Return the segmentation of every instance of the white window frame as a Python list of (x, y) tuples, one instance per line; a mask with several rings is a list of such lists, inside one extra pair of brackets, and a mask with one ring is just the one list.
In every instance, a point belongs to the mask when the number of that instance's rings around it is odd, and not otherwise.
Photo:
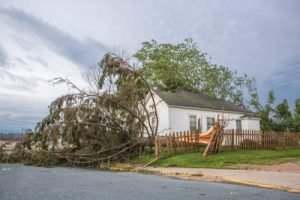
[(215, 119), (214, 117), (207, 117), (207, 130), (209, 130), (213, 125), (214, 127)]
[(197, 130), (197, 116), (195, 115), (189, 115), (189, 129), (190, 131), (194, 131)]

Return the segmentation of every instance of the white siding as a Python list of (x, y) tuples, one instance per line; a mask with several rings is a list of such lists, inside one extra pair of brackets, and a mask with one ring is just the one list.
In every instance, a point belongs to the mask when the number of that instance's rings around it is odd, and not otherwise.
[[(191, 108), (170, 106), (165, 103), (159, 96), (155, 94), (154, 97), (157, 109), (158, 115), (158, 134), (163, 135), (169, 132), (186, 131), (190, 129), (189, 116), (194, 114), (197, 118), (197, 121), (200, 117), (201, 121), (202, 131), (207, 131), (207, 119), (208, 117), (217, 119), (218, 114), (220, 118), (224, 118), (227, 122), (225, 129), (236, 129), (236, 120), (241, 120), (242, 124), (242, 129), (260, 130), (260, 123), (258, 118), (241, 118), (245, 113), (240, 113), (217, 111), (205, 109)], [(152, 100), (149, 100), (147, 105), (149, 108), (152, 103)]]
[(243, 129), (259, 130), (260, 130), (260, 120), (257, 118), (244, 118), (242, 121), (242, 125)]
[[(163, 135), (164, 133), (169, 132), (169, 110), (168, 106), (159, 96), (154, 93), (154, 100), (156, 105), (158, 116), (158, 131), (159, 135)], [(153, 100), (149, 97), (148, 96), (149, 100), (147, 103), (147, 105), (149, 112), (154, 111), (149, 107), (153, 104)]]
[(244, 114), (236, 113), (224, 112), (220, 112), (208, 110), (203, 110), (191, 108), (190, 108), (169, 107), (170, 119), (170, 127), (171, 131), (184, 131), (189, 130), (189, 116), (192, 115), (196, 115), (197, 119), (201, 118), (202, 131), (206, 131), (207, 129), (207, 119), (208, 117), (217, 119), (218, 114), (220, 118), (224, 117), (224, 119), (228, 120), (228, 125), (224, 128), (229, 129), (235, 129), (236, 127), (236, 120), (241, 119), (242, 115)]

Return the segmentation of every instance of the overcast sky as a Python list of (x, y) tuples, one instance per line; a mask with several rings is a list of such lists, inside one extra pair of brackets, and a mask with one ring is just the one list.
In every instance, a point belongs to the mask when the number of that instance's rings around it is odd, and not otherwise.
[(31, 0), (0, 0), (0, 127), (0, 131), (18, 131), (22, 128), (32, 128), (37, 121), (47, 114), (47, 107), (52, 100), (61, 95), (71, 91), (63, 86), (54, 86), (48, 83), (48, 80), (59, 76), (68, 78), (82, 87), (88, 86), (83, 74), (97, 63), (105, 52), (115, 50), (124, 49), (130, 55), (140, 48), (143, 41), (155, 39), (161, 42), (170, 42), (175, 43), (191, 37), (197, 42), (202, 51), (207, 52), (214, 63), (226, 65), (242, 73), (246, 73), (256, 78), (260, 96), (263, 101), (268, 90), (273, 88), (279, 101), (286, 97), (292, 103), (300, 94), (300, 1), (296, 0), (247, 0), (224, 0), (220, 1), (208, 0), (204, 1), (196, 0), (163, 0), (159, 1), (125, 0), (88, 0), (53, 0), (49, 1)]

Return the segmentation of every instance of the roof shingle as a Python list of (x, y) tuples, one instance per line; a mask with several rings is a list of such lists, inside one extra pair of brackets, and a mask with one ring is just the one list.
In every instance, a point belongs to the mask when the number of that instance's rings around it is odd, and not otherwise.
[(213, 98), (209, 96), (202, 93), (196, 93), (183, 90), (178, 90), (175, 92), (169, 92), (165, 91), (155, 90), (155, 93), (170, 106), (194, 107), (199, 108), (205, 108), (215, 110), (220, 110), (237, 112), (248, 113), (253, 113), (242, 106), (241, 106), (225, 101), (225, 100)]

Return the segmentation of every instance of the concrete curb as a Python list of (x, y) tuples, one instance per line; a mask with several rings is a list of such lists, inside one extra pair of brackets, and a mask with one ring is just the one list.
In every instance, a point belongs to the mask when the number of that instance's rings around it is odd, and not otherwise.
[(220, 176), (214, 176), (208, 175), (202, 172), (200, 173), (195, 173), (169, 172), (165, 172), (161, 170), (157, 169), (141, 168), (137, 168), (133, 170), (134, 172), (151, 174), (164, 176), (181, 179), (183, 180), (202, 181), (214, 182), (218, 182), (243, 185), (250, 186), (252, 186), (262, 188), (271, 189), (289, 192), (296, 193), (300, 193), (300, 189), (296, 188), (294, 188), (282, 185), (268, 184), (254, 181), (231, 178)]
[(286, 186), (276, 185), (261, 183), (251, 181), (239, 180), (240, 179), (223, 178), (224, 182), (232, 183), (237, 184), (243, 185), (252, 186), (263, 188), (279, 190), (284, 191), (295, 193), (300, 193), (300, 189), (292, 188)]

